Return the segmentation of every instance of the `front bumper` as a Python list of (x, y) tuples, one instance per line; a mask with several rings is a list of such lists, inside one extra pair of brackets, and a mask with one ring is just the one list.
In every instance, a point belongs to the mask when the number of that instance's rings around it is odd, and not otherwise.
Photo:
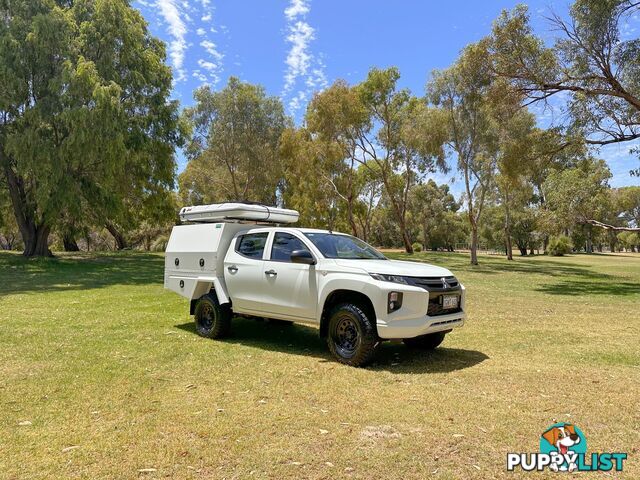
[(421, 318), (408, 320), (401, 320), (393, 322), (386, 322), (379, 320), (377, 322), (377, 328), (379, 337), (385, 339), (398, 339), (411, 338), (426, 334), (449, 330), (454, 328), (464, 326), (465, 312), (459, 312), (448, 315), (442, 315), (435, 317), (430, 317), (426, 316)]
[[(465, 287), (460, 284), (460, 309), (451, 313), (440, 313), (436, 315), (427, 315), (429, 300), (429, 292), (410, 289), (404, 290), (404, 299), (402, 308), (396, 312), (385, 315), (378, 315), (376, 323), (379, 337), (383, 339), (400, 339), (416, 337), (422, 335), (444, 331), (463, 326), (465, 318)], [(397, 289), (401, 292), (405, 289)]]

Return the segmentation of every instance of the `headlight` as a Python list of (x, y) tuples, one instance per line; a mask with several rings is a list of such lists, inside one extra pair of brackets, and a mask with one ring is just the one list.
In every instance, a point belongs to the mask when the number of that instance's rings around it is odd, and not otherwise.
[(381, 281), (404, 284), (408, 284), (408, 281), (402, 276), (385, 274), (371, 273), (370, 272), (370, 276), (375, 279)]

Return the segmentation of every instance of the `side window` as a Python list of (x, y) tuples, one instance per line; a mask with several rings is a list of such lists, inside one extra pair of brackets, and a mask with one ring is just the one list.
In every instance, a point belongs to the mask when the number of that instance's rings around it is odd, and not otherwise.
[(236, 245), (236, 252), (248, 257), (258, 259), (262, 259), (263, 253), (268, 235), (268, 232), (262, 232), (260, 233), (248, 234), (238, 237)]
[(275, 235), (271, 252), (271, 260), (282, 261), (290, 261), (290, 255), (295, 250), (309, 250), (302, 241), (293, 235), (282, 232), (277, 232)]

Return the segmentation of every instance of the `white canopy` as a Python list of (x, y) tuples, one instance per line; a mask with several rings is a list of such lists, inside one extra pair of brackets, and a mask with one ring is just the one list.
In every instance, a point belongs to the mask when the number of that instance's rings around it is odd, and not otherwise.
[(179, 217), (182, 221), (197, 222), (218, 222), (231, 220), (248, 221), (271, 223), (294, 223), (298, 221), (299, 214), (296, 210), (285, 209), (256, 204), (232, 203), (217, 204), (183, 207), (180, 211)]

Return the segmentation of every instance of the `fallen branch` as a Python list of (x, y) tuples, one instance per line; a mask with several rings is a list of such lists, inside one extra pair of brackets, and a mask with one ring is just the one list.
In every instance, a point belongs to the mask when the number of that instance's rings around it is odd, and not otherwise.
[(596, 220), (585, 220), (585, 223), (609, 230), (618, 231), (640, 232), (640, 227), (621, 227), (603, 223)]

